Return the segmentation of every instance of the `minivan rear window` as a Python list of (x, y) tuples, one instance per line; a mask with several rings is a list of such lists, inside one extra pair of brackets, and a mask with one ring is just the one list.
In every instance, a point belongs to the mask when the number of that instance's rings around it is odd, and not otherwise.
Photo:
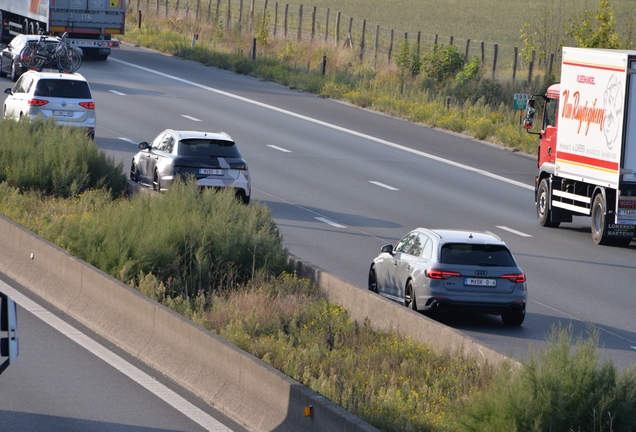
[(42, 79), (38, 81), (34, 94), (33, 96), (46, 97), (72, 98), (77, 99), (92, 99), (92, 95), (88, 85), (85, 81), (56, 79)]
[(504, 245), (468, 244), (458, 243), (456, 244), (450, 243), (442, 246), (440, 262), (444, 264), (470, 265), (479, 266), (493, 266), (512, 267), (516, 265), (509, 250)]
[(180, 141), (178, 154), (185, 156), (221, 157), (228, 158), (240, 158), (241, 154), (233, 141), (206, 139), (185, 139)]

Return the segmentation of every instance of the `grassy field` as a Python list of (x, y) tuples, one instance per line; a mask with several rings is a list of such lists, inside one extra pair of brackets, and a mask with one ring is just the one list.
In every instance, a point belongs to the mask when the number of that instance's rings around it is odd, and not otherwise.
[[(584, 10), (596, 11), (599, 2), (595, 0), (564, 0), (557, 2), (546, 0), (451, 0), (444, 1), (428, 0), (349, 0), (345, 2), (338, 0), (309, 0), (305, 6), (308, 10), (312, 6), (331, 9), (332, 13), (339, 12), (357, 19), (365, 19), (371, 23), (394, 29), (398, 32), (415, 32), (420, 31), (424, 34), (438, 34), (446, 40), (451, 36), (458, 38), (514, 46), (520, 44), (520, 30), (527, 21), (540, 23), (543, 19), (545, 10), (551, 8), (556, 18), (560, 16), (563, 24)], [(617, 28), (621, 34), (627, 34), (630, 23), (633, 19), (633, 0), (612, 0), (611, 4), (617, 17)]]

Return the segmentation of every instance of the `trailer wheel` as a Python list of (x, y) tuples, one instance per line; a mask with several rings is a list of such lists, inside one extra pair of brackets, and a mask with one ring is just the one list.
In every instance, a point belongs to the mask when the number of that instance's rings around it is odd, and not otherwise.
[(611, 239), (606, 234), (606, 205), (603, 197), (600, 193), (595, 196), (591, 211), (591, 232), (594, 243), (601, 245), (607, 245), (611, 243)]
[(558, 227), (560, 223), (558, 222), (552, 222), (551, 219), (552, 212), (549, 208), (550, 204), (550, 193), (547, 179), (543, 179), (540, 183), (537, 193), (537, 199), (536, 206), (537, 218), (540, 225), (546, 227)]

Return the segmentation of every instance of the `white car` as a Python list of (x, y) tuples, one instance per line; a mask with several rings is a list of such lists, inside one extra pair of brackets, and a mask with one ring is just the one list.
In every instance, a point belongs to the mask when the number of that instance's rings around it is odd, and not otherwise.
[(5, 89), (4, 93), (8, 95), (4, 102), (3, 111), (4, 118), (19, 120), (21, 117), (27, 116), (32, 119), (42, 116), (46, 118), (53, 117), (59, 125), (83, 128), (94, 139), (96, 120), (95, 105), (90, 87), (84, 77), (77, 73), (42, 72), (30, 70), (21, 75), (13, 87)]
[(130, 173), (130, 180), (152, 186), (155, 191), (163, 191), (168, 189), (176, 177), (186, 180), (190, 177), (196, 178), (197, 185), (203, 187), (224, 188), (231, 187), (235, 189), (237, 197), (245, 204), (249, 204), (251, 192), (250, 176), (247, 163), (242, 157), (236, 144), (228, 134), (224, 133), (189, 131), (180, 131), (168, 129), (160, 133), (151, 143), (143, 142), (138, 144), (140, 151), (133, 157)]

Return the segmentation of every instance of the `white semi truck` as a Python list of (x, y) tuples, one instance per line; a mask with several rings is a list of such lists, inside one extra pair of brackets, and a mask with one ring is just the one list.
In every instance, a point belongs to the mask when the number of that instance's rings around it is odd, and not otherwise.
[[(573, 222), (573, 216), (586, 216), (591, 218), (591, 233), (595, 244), (628, 245), (636, 234), (636, 51), (563, 47), (562, 55), (561, 81), (549, 87), (545, 94), (532, 96), (529, 101), (525, 125), (529, 132), (539, 136), (538, 165), (535, 188), (535, 197), (537, 217), (540, 224), (547, 227), (557, 227), (562, 223)], [(540, 131), (532, 132), (535, 102), (542, 98), (543, 112)]]
[(0, 0), (0, 42), (9, 42), (16, 34), (38, 34), (42, 32), (54, 34), (60, 36), (67, 32), (69, 42), (73, 45), (81, 48), (85, 56), (103, 60), (107, 58), (112, 48), (119, 46), (119, 42), (112, 37), (116, 35), (124, 34), (126, 5), (124, 0)]

